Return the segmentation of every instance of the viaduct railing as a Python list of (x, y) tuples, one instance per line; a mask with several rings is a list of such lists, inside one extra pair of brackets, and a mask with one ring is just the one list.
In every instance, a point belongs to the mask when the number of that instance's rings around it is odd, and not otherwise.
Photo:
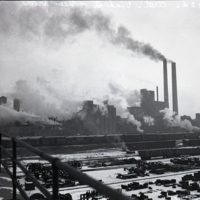
[[(12, 179), (13, 191), (13, 200), (17, 199), (16, 198), (16, 190), (18, 189), (21, 195), (25, 200), (29, 199), (28, 195), (18, 182), (17, 179), (16, 172), (17, 166), (24, 172), (25, 176), (29, 177), (34, 184), (48, 200), (59, 200), (59, 196), (58, 175), (58, 169), (64, 170), (77, 180), (95, 189), (100, 193), (104, 195), (113, 200), (130, 200), (130, 198), (113, 189), (86, 175), (67, 164), (61, 162), (59, 158), (52, 157), (52, 156), (39, 150), (15, 137), (12, 137), (4, 133), (0, 133), (0, 173), (1, 171), (1, 164)], [(38, 156), (47, 161), (51, 163), (53, 174), (53, 191), (49, 192), (25, 167), (21, 164), (17, 158), (17, 143), (23, 147)], [(12, 154), (3, 146), (2, 136), (9, 138), (12, 142)], [(2, 156), (2, 149), (6, 155), (11, 159), (12, 163), (12, 173), (7, 164), (3, 161)]]

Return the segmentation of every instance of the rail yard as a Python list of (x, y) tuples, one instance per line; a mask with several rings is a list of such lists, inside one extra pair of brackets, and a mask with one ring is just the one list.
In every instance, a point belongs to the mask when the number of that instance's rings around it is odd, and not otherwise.
[[(100, 136), (58, 137), (23, 138), (23, 140), (32, 145), (36, 146), (40, 145), (40, 148), (46, 148), (47, 151), (52, 150), (53, 156), (58, 158), (63, 162), (73, 167), (82, 172), (85, 176), (89, 176), (133, 199), (149, 200), (152, 199), (171, 199), (175, 200), (184, 199), (200, 199), (200, 152), (199, 143), (200, 145), (199, 133), (176, 133), (174, 134), (164, 133), (162, 134), (135, 134)], [(75, 179), (69, 174), (62, 170), (58, 170), (59, 178), (58, 182), (59, 188), (59, 200), (111, 200), (92, 188)], [(36, 156), (26, 156), (26, 151), (19, 146), (17, 152), (24, 152), (24, 155), (18, 157), (23, 166), (44, 186), (51, 192), (53, 191), (53, 172), (50, 164)], [(34, 185), (29, 178), (25, 176), (19, 168), (17, 168), (17, 178), (19, 183), (26, 192), (30, 199), (45, 199), (45, 197)], [(3, 138), (3, 142), (7, 149), (10, 149), (10, 141)], [(7, 159), (3, 160), (12, 168), (12, 163)], [(61, 153), (54, 151), (57, 147)], [(69, 151), (72, 147), (73, 151)]]
[[(140, 159), (139, 152), (135, 152), (135, 154), (128, 154), (118, 149), (102, 149), (90, 152), (82, 152), (78, 154), (55, 155), (65, 162), (80, 170), (86, 175), (88, 175), (105, 184), (119, 191), (133, 199), (189, 199), (200, 199), (200, 188), (199, 184), (200, 178), (200, 161), (199, 156), (191, 156), (183, 154), (177, 157), (165, 159), (160, 158), (149, 160), (144, 160)], [(95, 199), (107, 200), (107, 198), (91, 188), (75, 180), (68, 174), (63, 171), (59, 171), (59, 189), (60, 199), (67, 200), (97, 200)], [(30, 160), (24, 157), (22, 162), (27, 168), (47, 189), (52, 192), (52, 172), (49, 164), (35, 158)], [(18, 179), (21, 184), (29, 195), (31, 199), (45, 199), (39, 191), (35, 189), (35, 188), (28, 178), (24, 177), (18, 169)]]

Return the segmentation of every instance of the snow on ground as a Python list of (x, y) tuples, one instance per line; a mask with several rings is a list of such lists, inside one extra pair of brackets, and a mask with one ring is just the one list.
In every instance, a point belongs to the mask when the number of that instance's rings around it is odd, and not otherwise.
[[(171, 176), (167, 176), (167, 174), (158, 176), (153, 175), (149, 177), (145, 177), (141, 178), (127, 180), (122, 180), (122, 183), (119, 183), (121, 179), (117, 179), (117, 181), (118, 183), (113, 184), (109, 184), (110, 187), (114, 189), (121, 189), (121, 185), (130, 183), (133, 181), (140, 182), (138, 183), (142, 184), (146, 182), (155, 182), (157, 178), (158, 179), (176, 179), (178, 184), (181, 179), (183, 175), (183, 174), (176, 175), (173, 173), (171, 173)], [(133, 194), (139, 194), (139, 192), (143, 192), (144, 194), (148, 196), (154, 200), (159, 199), (158, 197), (162, 191), (173, 190), (171, 191), (181, 190), (181, 188), (180, 187), (174, 188), (172, 188), (172, 186), (167, 187), (161, 186), (156, 186), (154, 183), (153, 185), (149, 185), (149, 187), (152, 187), (152, 190), (148, 188), (138, 190), (130, 191), (122, 190), (122, 193), (128, 196), (130, 196)], [(75, 190), (75, 189), (68, 188), (67, 190), (65, 189), (60, 189), (63, 191), (59, 192), (65, 194), (65, 193), (69, 193), (72, 195), (73, 199), (73, 200), (77, 200), (80, 199), (80, 194), (82, 194), (86, 192), (88, 190), (93, 190), (92, 188), (86, 187), (81, 186), (80, 188)], [(115, 178), (113, 178), (110, 172), (112, 171), (108, 170), (107, 170), (102, 173), (102, 181), (103, 179), (104, 183), (110, 183), (108, 182)], [(171, 196), (171, 200), (179, 200), (181, 199), (177, 197), (177, 195), (173, 196)], [(198, 192), (196, 191), (192, 191), (191, 194), (198, 194)], [(185, 172), (185, 174), (189, 174), (192, 172), (194, 173), (194, 169), (193, 171), (190, 171), (190, 173)], [(89, 174), (93, 177), (96, 175), (94, 174)], [(200, 199), (200, 198), (195, 198), (196, 200)]]
[(3, 179), (8, 181), (12, 181), (11, 178), (4, 177), (0, 177), (0, 179)]
[[(93, 171), (87, 171), (83, 172), (97, 180), (102, 180), (104, 184), (106, 184), (114, 189), (120, 189), (122, 184), (127, 184), (133, 181), (137, 181), (141, 183), (152, 181), (154, 182), (158, 179), (175, 179), (180, 182), (182, 176), (186, 174), (193, 173), (200, 170), (194, 170), (186, 172), (172, 173), (165, 174), (161, 175), (156, 175), (150, 174), (150, 176), (142, 177), (126, 180), (117, 179), (116, 177), (118, 173), (124, 174), (128, 173), (124, 169), (125, 166), (121, 166), (121, 167), (117, 169), (113, 169), (103, 168), (97, 170), (93, 167)], [(103, 150), (88, 151), (75, 154), (58, 154), (52, 156), (58, 157), (64, 162), (70, 160), (92, 159), (97, 158), (104, 157), (108, 157), (112, 158), (116, 156), (120, 156), (122, 157), (126, 156), (125, 152), (120, 151), (115, 149), (110, 150), (106, 149), (101, 149)], [(164, 191), (171, 190), (179, 190), (182, 188), (176, 188), (160, 186), (153, 185), (148, 185), (152, 188), (152, 192), (149, 188), (132, 191), (128, 191), (122, 190), (123, 194), (130, 196), (133, 194), (139, 194), (139, 192), (145, 192), (148, 196), (154, 200), (158, 199), (158, 196), (163, 189)], [(64, 188), (60, 188), (60, 193), (70, 193), (74, 200), (80, 199), (80, 194), (84, 193), (88, 190), (94, 190), (86, 185), (80, 185), (80, 186)], [(22, 160), (25, 165), (32, 162), (41, 162), (43, 163), (47, 161), (42, 161), (38, 159), (33, 160), (31, 159)], [(179, 200), (176, 195), (171, 198), (171, 200)], [(169, 159), (168, 159), (163, 162), (169, 162)], [(198, 192), (194, 190), (193, 194)], [(83, 169), (86, 169), (85, 165)], [(159, 160), (162, 161), (164, 160)]]
[(77, 160), (81, 159), (79, 160), (86, 159), (92, 159), (96, 158), (105, 157), (112, 158), (118, 156), (125, 156), (126, 154), (126, 153), (121, 151), (117, 149), (106, 149), (108, 150), (103, 149), (99, 149), (97, 150), (93, 150), (82, 152), (75, 154), (57, 154), (52, 156), (60, 158), (63, 162), (65, 162), (69, 160)]

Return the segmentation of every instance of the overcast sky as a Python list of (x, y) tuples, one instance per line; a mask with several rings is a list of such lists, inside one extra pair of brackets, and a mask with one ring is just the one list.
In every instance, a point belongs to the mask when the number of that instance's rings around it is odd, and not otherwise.
[[(137, 91), (144, 88), (156, 91), (156, 86), (159, 86), (159, 100), (163, 102), (163, 74), (161, 57), (176, 62), (177, 68), (179, 115), (189, 115), (194, 118), (196, 113), (200, 112), (200, 94), (199, 90), (200, 80), (199, 56), (200, 48), (200, 1), (184, 2), (180, 1), (174, 2), (137, 2), (76, 2), (22, 2), (0, 2), (0, 72), (1, 76), (0, 87), (1, 95), (5, 95), (10, 99), (17, 97), (22, 101), (22, 109), (33, 114), (54, 116), (61, 115), (70, 115), (72, 111), (80, 109), (82, 100), (94, 100), (98, 102), (109, 99), (110, 104), (114, 104), (119, 110), (128, 106), (136, 105), (139, 97)], [(169, 98), (171, 107), (171, 64), (168, 63)]]

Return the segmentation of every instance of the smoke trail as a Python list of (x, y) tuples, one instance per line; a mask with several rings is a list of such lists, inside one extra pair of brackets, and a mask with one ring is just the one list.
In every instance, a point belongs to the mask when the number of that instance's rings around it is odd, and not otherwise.
[(61, 44), (66, 41), (69, 37), (77, 35), (82, 33), (86, 31), (94, 31), (102, 37), (103, 37), (107, 40), (112, 44), (130, 50), (134, 54), (142, 56), (147, 57), (155, 61), (163, 60), (165, 57), (159, 51), (155, 49), (149, 44), (142, 42), (133, 39), (131, 34), (129, 30), (125, 27), (121, 26), (114, 28), (112, 24), (110, 16), (104, 14), (98, 10), (87, 9), (83, 9), (78, 7), (70, 8), (66, 8), (57, 7), (54, 3), (49, 3), (48, 12), (43, 9), (46, 9), (41, 7), (27, 6), (19, 6), (19, 3), (12, 3), (12, 7), (8, 2), (1, 2), (0, 5), (0, 29), (3, 33), (8, 34), (15, 34), (17, 33), (24, 38), (30, 41), (31, 40), (40, 41), (41, 38), (48, 41), (49, 39), (54, 42)]
[(137, 131), (142, 132), (144, 131), (140, 128), (141, 126), (141, 122), (136, 120), (132, 114), (128, 114), (127, 120), (130, 124), (131, 123), (137, 127)]
[(16, 98), (20, 99), (21, 104), (20, 106), (22, 111), (23, 111), (44, 117), (58, 117), (59, 120), (72, 118), (71, 117), (78, 111), (79, 111), (83, 104), (83, 101), (79, 101), (75, 99), (76, 97), (65, 99), (65, 97), (59, 94), (58, 93), (52, 86), (47, 84), (48, 83), (46, 80), (40, 79), (40, 82), (44, 82), (42, 87), (41, 83), (40, 86), (40, 90), (35, 89), (30, 83), (24, 80), (18, 80), (15, 85), (11, 94), (8, 94), (8, 98), (12, 99)]
[(141, 100), (140, 94), (138, 91), (134, 90), (135, 91), (130, 91), (119, 86), (119, 85), (111, 83), (108, 84), (111, 94), (110, 96), (107, 96), (108, 101), (113, 105), (116, 107), (117, 114), (121, 116), (126, 119), (127, 122), (132, 124), (137, 127), (137, 131), (142, 132), (144, 131), (140, 128), (141, 126), (141, 122), (135, 119), (133, 115), (128, 112), (127, 111), (127, 107), (139, 105), (140, 103), (140, 98)]
[(28, 122), (35, 125), (59, 125), (61, 124), (50, 120), (47, 118), (43, 117), (43, 118), (33, 114), (29, 114), (25, 112), (19, 111), (21, 112), (18, 112), (14, 110), (3, 105), (0, 105), (0, 125), (5, 125), (16, 122), (16, 121), (23, 125), (24, 124)]
[(140, 93), (136, 90), (131, 91), (121, 87), (121, 86), (118, 85), (113, 83), (109, 83), (108, 86), (111, 94), (106, 97), (111, 104), (115, 106), (117, 110), (117, 114), (120, 115), (121, 115), (125, 112), (126, 112), (127, 107), (134, 106), (139, 106), (141, 100)]
[(89, 114), (91, 117), (95, 115), (95, 114), (99, 114), (99, 115), (108, 117), (108, 107), (107, 109), (108, 102), (103, 102), (97, 99), (95, 99), (95, 100), (92, 105), (93, 106), (89, 106), (86, 101), (85, 103), (84, 101), (83, 106), (83, 107), (80, 111), (76, 113), (76, 116), (80, 118), (81, 120), (85, 120), (88, 116)]
[(163, 119), (165, 122), (167, 126), (172, 127), (179, 127), (185, 129), (189, 131), (199, 131), (200, 129), (200, 128), (192, 125), (190, 121), (186, 119), (182, 121), (181, 121), (179, 116), (174, 112), (173, 112), (167, 108), (164, 108), (166, 109), (159, 111), (164, 114)]
[(127, 122), (132, 124), (132, 125), (136, 126), (138, 132), (143, 132), (142, 128), (141, 130), (141, 125), (142, 125), (140, 121), (136, 120), (133, 115), (127, 112), (125, 112), (125, 114), (124, 112), (122, 116), (125, 117)]

